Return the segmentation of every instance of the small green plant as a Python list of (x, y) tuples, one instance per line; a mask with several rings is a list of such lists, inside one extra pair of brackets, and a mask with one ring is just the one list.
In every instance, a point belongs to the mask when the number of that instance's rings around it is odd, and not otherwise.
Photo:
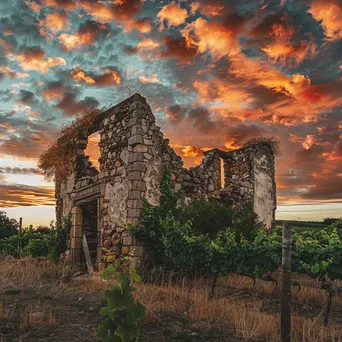
[(124, 260), (124, 264), (120, 259), (102, 271), (102, 278), (106, 280), (116, 279), (120, 285), (115, 285), (110, 289), (105, 291), (104, 297), (107, 304), (101, 309), (100, 313), (102, 320), (96, 331), (96, 336), (102, 339), (103, 342), (132, 342), (138, 340), (140, 329), (139, 320), (145, 317), (146, 307), (133, 297), (133, 292), (137, 290), (131, 285), (140, 281), (140, 277), (132, 266), (127, 266), (127, 260), (130, 264), (130, 259)]

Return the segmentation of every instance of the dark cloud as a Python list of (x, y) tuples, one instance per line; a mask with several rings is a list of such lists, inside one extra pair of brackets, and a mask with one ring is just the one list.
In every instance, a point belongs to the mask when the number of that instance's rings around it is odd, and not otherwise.
[(160, 52), (159, 57), (163, 59), (166, 59), (174, 57), (182, 61), (187, 60), (193, 59), (196, 55), (197, 53), (197, 49), (192, 47), (188, 47), (185, 38), (175, 38), (171, 36), (167, 36), (163, 38), (163, 41), (165, 48), (164, 50)]
[(35, 132), (26, 132), (25, 136), (19, 136), (11, 135), (10, 138), (4, 139), (0, 139), (0, 153), (13, 156), (17, 156), (25, 158), (38, 158), (40, 154), (44, 151), (51, 140), (52, 136), (50, 139), (42, 133)]
[(37, 101), (35, 94), (33, 92), (21, 89), (19, 92), (19, 97), (18, 95), (17, 103), (23, 104), (26, 105), (30, 105), (36, 103)]
[(249, 32), (249, 37), (254, 38), (261, 37), (270, 39), (270, 34), (272, 31), (275, 24), (278, 24), (284, 21), (287, 17), (286, 13), (283, 10), (281, 11), (269, 13), (260, 19), (257, 23)]
[(80, 113), (92, 107), (96, 107), (99, 105), (99, 101), (95, 98), (86, 96), (83, 100), (78, 100), (77, 96), (75, 94), (71, 93), (66, 93), (62, 99), (55, 107), (58, 109), (62, 110), (66, 116), (75, 116)]
[(46, 51), (39, 46), (25, 46), (21, 47), (19, 52), (22, 57), (25, 61), (30, 62), (34, 60), (40, 60), (44, 58), (46, 54)]
[(0, 167), (0, 175), (1, 173), (10, 174), (20, 174), (27, 175), (31, 174), (38, 175), (42, 175), (42, 171), (37, 168), (25, 168), (6, 166), (8, 167)]
[(306, 192), (302, 194), (302, 198), (305, 199), (320, 201), (321, 200), (333, 200), (337, 202), (342, 202), (342, 179), (339, 177), (331, 177), (327, 177), (318, 179), (308, 188)]
[(177, 123), (180, 121), (184, 120), (186, 115), (187, 109), (183, 108), (178, 104), (174, 105), (173, 105), (166, 108), (166, 114), (168, 119), (171, 120), (171, 123)]

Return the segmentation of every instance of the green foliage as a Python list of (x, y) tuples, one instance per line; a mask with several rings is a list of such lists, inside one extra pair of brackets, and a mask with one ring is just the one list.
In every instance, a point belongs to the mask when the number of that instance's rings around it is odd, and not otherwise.
[(252, 202), (247, 204), (238, 206), (233, 208), (232, 219), (232, 224), (231, 226), (235, 233), (237, 242), (239, 242), (243, 236), (245, 238), (249, 241), (253, 241), (256, 236), (258, 231), (264, 230), (264, 226), (262, 222), (259, 221), (258, 216), (254, 211)]
[(24, 229), (21, 235), (14, 235), (0, 240), (0, 253), (18, 258), (22, 256), (29, 255), (36, 257), (49, 257), (54, 260), (58, 259), (60, 254), (66, 250), (66, 238), (71, 226), (71, 215), (70, 215), (63, 219), (62, 225), (54, 227), (52, 222), (50, 227), (41, 226), (34, 230), (32, 226), (28, 228)]
[[(196, 200), (188, 206), (180, 205), (180, 195), (173, 193), (168, 185), (166, 176), (163, 181), (163, 192), (161, 204), (158, 208), (145, 203), (143, 216), (138, 227), (130, 227), (131, 233), (144, 243), (149, 261), (155, 266), (178, 270), (195, 270), (216, 275), (224, 275), (234, 272), (264, 277), (277, 270), (281, 263), (281, 249), (282, 229), (276, 229), (267, 233), (254, 213), (251, 205), (237, 206), (233, 208), (224, 209), (221, 204), (214, 201), (204, 201)], [(293, 271), (303, 273), (315, 278), (323, 278), (326, 274), (332, 279), (342, 279), (342, 239), (336, 230), (337, 223), (325, 229), (313, 231), (293, 231), (293, 239), (294, 243), (292, 255)], [(226, 218), (216, 217), (221, 215)]]
[(147, 308), (134, 298), (133, 293), (136, 290), (132, 283), (140, 281), (140, 278), (133, 267), (129, 267), (129, 274), (127, 274), (127, 266), (122, 267), (121, 260), (117, 260), (114, 266), (112, 265), (103, 270), (102, 275), (103, 279), (109, 280), (113, 278), (116, 278), (120, 285), (115, 285), (110, 289), (105, 291), (104, 297), (106, 301), (106, 305), (101, 309), (100, 313), (102, 320), (96, 331), (96, 336), (100, 338), (105, 342), (115, 341), (122, 342), (127, 342), (136, 341), (139, 336), (140, 327), (139, 320), (145, 317), (146, 309)]
[(51, 240), (49, 234), (33, 233), (31, 238), (28, 240), (27, 244), (23, 249), (24, 256), (25, 255), (30, 255), (33, 257), (44, 257), (48, 255), (49, 251), (49, 247)]
[(331, 225), (336, 223), (336, 227), (338, 228), (342, 228), (342, 226), (341, 217), (340, 219), (336, 218), (326, 218), (324, 219), (323, 220), (323, 224), (327, 225)]
[(18, 232), (19, 225), (17, 221), (14, 219), (12, 219), (8, 218), (5, 211), (0, 211), (0, 239), (6, 238), (17, 234)]
[(219, 231), (223, 230), (227, 227), (231, 226), (233, 218), (233, 209), (225, 204), (212, 200), (207, 201), (203, 200), (194, 199), (189, 205), (185, 207), (181, 218), (184, 223), (192, 221), (193, 232), (197, 235), (208, 234), (210, 238), (214, 238)]
[(71, 213), (70, 213), (65, 217), (64, 216), (63, 220), (62, 224), (56, 226), (56, 229), (53, 230), (53, 242), (49, 249), (49, 253), (48, 254), (51, 259), (55, 261), (59, 259), (60, 255), (66, 251), (67, 247), (67, 235), (69, 234), (71, 227), (72, 222), (71, 221)]

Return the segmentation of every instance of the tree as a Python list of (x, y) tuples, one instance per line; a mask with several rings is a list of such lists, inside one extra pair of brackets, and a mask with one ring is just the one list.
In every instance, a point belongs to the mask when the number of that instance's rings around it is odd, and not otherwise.
[(342, 228), (342, 223), (341, 225), (342, 218), (324, 218), (322, 222), (326, 225), (330, 225), (336, 222), (338, 222), (337, 226), (338, 228)]
[(14, 235), (18, 233), (18, 230), (19, 224), (15, 219), (11, 219), (8, 217), (7, 216), (5, 211), (0, 211), (0, 239)]

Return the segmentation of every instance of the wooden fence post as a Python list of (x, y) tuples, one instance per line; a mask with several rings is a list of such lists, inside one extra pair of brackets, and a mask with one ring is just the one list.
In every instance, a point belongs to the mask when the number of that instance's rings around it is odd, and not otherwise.
[(20, 217), (19, 222), (19, 235), (23, 234), (22, 233), (22, 217)]
[(292, 224), (283, 221), (282, 247), (282, 277), (281, 300), (281, 342), (290, 342), (291, 338), (291, 310), (290, 306), (291, 298), (291, 260), (292, 238)]

